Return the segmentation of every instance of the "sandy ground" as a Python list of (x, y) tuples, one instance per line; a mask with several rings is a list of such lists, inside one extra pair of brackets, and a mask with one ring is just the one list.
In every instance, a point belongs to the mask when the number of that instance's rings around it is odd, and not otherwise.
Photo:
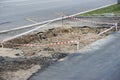
[(36, 66), (32, 66), (30, 69), (24, 70), (21, 69), (21, 70), (10, 72), (12, 71), (4, 72), (2, 73), (4, 74), (3, 77), (4, 79), (7, 80), (26, 80), (34, 73), (38, 71), (41, 67), (38, 65), (34, 65)]
[(0, 56), (4, 57), (8, 57), (15, 58), (22, 56), (23, 52), (20, 50), (9, 48), (0, 48)]

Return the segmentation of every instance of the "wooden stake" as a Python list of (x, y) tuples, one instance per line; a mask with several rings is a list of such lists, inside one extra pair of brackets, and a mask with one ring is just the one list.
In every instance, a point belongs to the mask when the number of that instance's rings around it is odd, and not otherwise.
[(118, 29), (118, 24), (117, 23), (115, 24), (116, 30), (117, 32)]
[(79, 50), (79, 40), (77, 43), (77, 50)]

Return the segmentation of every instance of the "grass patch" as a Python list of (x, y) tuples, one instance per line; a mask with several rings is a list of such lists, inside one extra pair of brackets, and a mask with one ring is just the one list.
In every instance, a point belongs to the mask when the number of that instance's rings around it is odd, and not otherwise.
[(80, 16), (102, 16), (104, 14), (108, 13), (120, 16), (120, 4), (114, 4), (116, 5), (112, 5), (108, 7), (103, 8), (89, 12), (88, 13), (80, 14)]

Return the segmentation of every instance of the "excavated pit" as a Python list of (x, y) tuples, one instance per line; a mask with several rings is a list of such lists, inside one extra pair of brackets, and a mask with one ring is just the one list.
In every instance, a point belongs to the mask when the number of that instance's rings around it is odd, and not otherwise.
[[(78, 44), (74, 43), (70, 44), (52, 45), (42, 46), (25, 46), (25, 44), (38, 44), (42, 45), (47, 44), (60, 42), (64, 42), (72, 40), (76, 40), (79, 41), (79, 48), (80, 49), (93, 42), (97, 40), (101, 39), (114, 32), (115, 32), (115, 29), (113, 29), (107, 32), (106, 33), (99, 36), (97, 35), (101, 32), (111, 27), (91, 27), (85, 26), (83, 27), (62, 27), (54, 28), (42, 31), (32, 34), (25, 35), (8, 41), (3, 44), (3, 47), (8, 48), (17, 49), (22, 51), (24, 53), (20, 54), (22, 55), (16, 54), (16, 56), (20, 56), (20, 58), (14, 58), (16, 59), (2, 57), (0, 58), (2, 62), (0, 64), (0, 79), (2, 80), (6, 79), (6, 75), (8, 78), (8, 76), (12, 76), (12, 74), (7, 74), (10, 72), (15, 72), (22, 69), (23, 70), (25, 70), (30, 68), (33, 66), (37, 65), (41, 66), (41, 70), (47, 67), (60, 59), (65, 57), (69, 54), (71, 54), (77, 51), (78, 50), (77, 46)], [(11, 77), (7, 80), (14, 79)], [(19, 80), (21, 79), (16, 79)], [(24, 78), (23, 80), (25, 80)]]
[(54, 28), (42, 31), (37, 33), (24, 36), (16, 38), (12, 40), (7, 41), (9, 42), (4, 43), (4, 47), (6, 48), (10, 48), (19, 49), (23, 51), (23, 55), (26, 56), (31, 56), (41, 54), (39, 55), (44, 54), (49, 52), (50, 53), (58, 52), (67, 53), (74, 53), (72, 52), (76, 51), (76, 45), (78, 44), (66, 44), (58, 45), (48, 46), (50, 45), (46, 46), (30, 46), (32, 45), (25, 46), (22, 44), (41, 44), (39, 45), (49, 44), (53, 43), (62, 42), (73, 40), (75, 40), (79, 41), (79, 48), (82, 48), (87, 45), (91, 43), (108, 35), (111, 33), (115, 32), (115, 29), (113, 29), (102, 35), (98, 36), (99, 33), (109, 28), (110, 27), (93, 27), (95, 28), (91, 27), (85, 26), (83, 27), (69, 27), (61, 28), (63, 27)]

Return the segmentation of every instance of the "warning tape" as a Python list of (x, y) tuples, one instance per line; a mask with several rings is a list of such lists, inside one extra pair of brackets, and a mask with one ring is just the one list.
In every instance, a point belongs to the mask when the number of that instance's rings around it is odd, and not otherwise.
[(30, 44), (16, 44), (12, 43), (14, 44), (10, 43), (3, 43), (5, 44), (9, 44), (19, 46), (27, 46), (31, 47), (44, 46), (51, 46), (60, 45), (69, 44), (76, 43), (77, 45), (78, 41), (76, 40), (72, 40), (70, 41), (58, 42), (46, 44), (36, 44), (38, 43)]
[(69, 16), (68, 18), (70, 19), (74, 19), (75, 20), (87, 22), (92, 23), (93, 23), (97, 24), (95, 23), (100, 24), (107, 24), (112, 25), (116, 25), (116, 23), (103, 22), (96, 21), (92, 21), (83, 19), (78, 18), (71, 16), (73, 17)]

